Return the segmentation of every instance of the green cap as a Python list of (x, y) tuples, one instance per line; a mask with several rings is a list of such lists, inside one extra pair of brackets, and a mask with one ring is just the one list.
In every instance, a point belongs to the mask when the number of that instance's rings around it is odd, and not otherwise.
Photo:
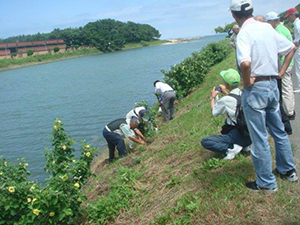
[(225, 82), (229, 84), (230, 86), (234, 85), (238, 85), (240, 82), (240, 76), (238, 72), (236, 70), (232, 69), (227, 69), (229, 70), (224, 70), (220, 72), (221, 77), (223, 78)]

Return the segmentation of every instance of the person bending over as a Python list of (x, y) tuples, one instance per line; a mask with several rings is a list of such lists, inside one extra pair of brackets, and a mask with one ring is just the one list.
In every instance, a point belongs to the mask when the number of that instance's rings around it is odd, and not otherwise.
[(114, 160), (115, 156), (114, 151), (115, 153), (115, 148), (117, 148), (119, 157), (123, 157), (127, 155), (124, 139), (122, 138), (129, 138), (130, 140), (138, 143), (144, 145), (146, 144), (146, 142), (137, 138), (135, 138), (135, 134), (133, 130), (137, 127), (139, 123), (137, 118), (132, 118), (129, 125), (126, 121), (126, 118), (122, 118), (113, 121), (106, 125), (104, 129), (103, 130), (103, 135), (107, 142), (109, 150), (109, 162), (111, 162)]

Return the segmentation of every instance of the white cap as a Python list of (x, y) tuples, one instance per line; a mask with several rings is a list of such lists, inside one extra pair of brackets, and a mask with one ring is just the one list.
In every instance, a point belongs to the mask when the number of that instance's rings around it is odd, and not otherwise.
[(247, 11), (253, 8), (252, 0), (231, 0), (230, 5), (230, 10), (233, 11), (241, 11), (242, 6), (246, 4), (249, 4), (249, 6), (245, 8), (245, 11)]
[(276, 20), (280, 18), (279, 17), (277, 13), (272, 11), (270, 13), (269, 11), (266, 15), (266, 20), (268, 21), (272, 20)]

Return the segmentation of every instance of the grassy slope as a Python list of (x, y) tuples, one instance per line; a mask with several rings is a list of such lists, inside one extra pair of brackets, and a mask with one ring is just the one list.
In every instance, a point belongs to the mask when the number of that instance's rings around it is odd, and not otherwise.
[(294, 184), (278, 179), (279, 191), (271, 196), (263, 193), (254, 193), (245, 189), (244, 182), (255, 180), (255, 174), (250, 156), (239, 155), (234, 161), (226, 162), (220, 160), (221, 156), (204, 149), (200, 146), (200, 140), (204, 136), (218, 133), (223, 122), (223, 118), (212, 118), (210, 108), (210, 91), (213, 86), (221, 83), (219, 72), (224, 69), (235, 67), (234, 55), (232, 54), (226, 60), (214, 67), (207, 76), (204, 84), (177, 105), (176, 118), (167, 124), (161, 124), (159, 133), (154, 137), (154, 141), (146, 147), (138, 146), (129, 156), (110, 165), (103, 163), (104, 155), (95, 164), (93, 169), (97, 175), (89, 184), (86, 191), (90, 202), (94, 201), (101, 195), (105, 195), (109, 192), (111, 183), (116, 175), (115, 171), (121, 166), (129, 167), (142, 174), (135, 186), (136, 197), (132, 199), (131, 207), (124, 209), (118, 217), (114, 219), (114, 224), (299, 224), (300, 218), (300, 191), (299, 184)]

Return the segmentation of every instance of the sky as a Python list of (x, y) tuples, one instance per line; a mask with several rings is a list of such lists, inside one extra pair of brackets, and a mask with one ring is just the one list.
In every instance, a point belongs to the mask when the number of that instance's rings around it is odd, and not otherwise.
[[(149, 24), (160, 31), (161, 35), (161, 39), (166, 39), (208, 35), (214, 34), (214, 28), (234, 22), (229, 9), (230, 0), (199, 0), (195, 1), (183, 0), (146, 0), (142, 1), (134, 0), (0, 0), (0, 6), (1, 10), (0, 17), (0, 38), (3, 39), (12, 36), (40, 33), (50, 33), (54, 28), (64, 29), (69, 27), (74, 28), (86, 25), (89, 22), (108, 18), (118, 20), (124, 22), (131, 21), (137, 23), (142, 23)], [(299, 0), (253, 0), (254, 10), (254, 15), (264, 15), (271, 10), (280, 13), (299, 4)]]

